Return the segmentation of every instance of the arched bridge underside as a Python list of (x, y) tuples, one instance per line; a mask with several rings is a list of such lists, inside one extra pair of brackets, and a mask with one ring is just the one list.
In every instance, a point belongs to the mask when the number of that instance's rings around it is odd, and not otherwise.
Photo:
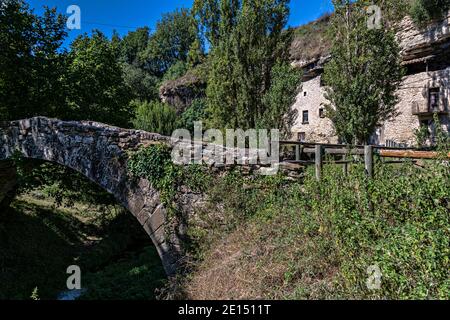
[[(160, 202), (160, 195), (149, 183), (146, 179), (140, 179), (132, 178), (127, 170), (127, 151), (135, 150), (139, 147), (159, 143), (170, 143), (170, 138), (155, 134), (134, 130), (127, 130), (92, 122), (68, 122), (39, 117), (30, 119), (0, 123), (0, 161), (10, 159), (16, 151), (26, 158), (37, 159), (56, 163), (73, 169), (80, 173), (109, 192), (126, 208), (135, 216), (151, 238), (158, 251), (165, 269), (169, 275), (174, 274), (182, 257), (180, 241), (180, 231), (184, 228), (175, 222), (168, 226), (167, 211)], [(194, 201), (191, 196), (185, 201)]]

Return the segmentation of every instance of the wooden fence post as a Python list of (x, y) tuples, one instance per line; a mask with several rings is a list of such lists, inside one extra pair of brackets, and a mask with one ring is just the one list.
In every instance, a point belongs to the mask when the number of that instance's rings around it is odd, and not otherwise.
[(316, 145), (315, 148), (315, 164), (316, 180), (320, 182), (321, 180), (323, 164), (323, 146), (321, 145)]
[(366, 174), (371, 180), (373, 178), (374, 172), (373, 164), (374, 160), (373, 155), (373, 146), (369, 145), (368, 145), (364, 147), (365, 166)]
[[(343, 172), (344, 176), (348, 176), (348, 163), (344, 163), (343, 166)], [(345, 155), (343, 155), (342, 159), (343, 161), (347, 161), (347, 156)]]
[(301, 160), (301, 154), (300, 145), (296, 145), (295, 150), (295, 160), (297, 161)]

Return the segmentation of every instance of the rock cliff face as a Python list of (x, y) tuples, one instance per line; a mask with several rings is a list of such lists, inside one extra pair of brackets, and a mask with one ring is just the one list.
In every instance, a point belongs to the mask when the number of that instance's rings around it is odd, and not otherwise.
[(195, 99), (201, 98), (205, 96), (206, 83), (204, 79), (200, 76), (192, 72), (187, 72), (189, 73), (180, 78), (172, 81), (168, 81), (163, 84), (160, 88), (159, 93), (161, 101), (169, 104), (175, 108), (178, 114), (180, 114), (186, 110), (186, 108), (190, 106)]
[(409, 16), (405, 18), (398, 24), (399, 31), (397, 34), (397, 38), (401, 48), (401, 53), (404, 63), (407, 64), (413, 63), (419, 59), (423, 59), (426, 60), (448, 52), (450, 45), (450, 31), (449, 27), (450, 17), (450, 12), (441, 21), (436, 21), (423, 28), (418, 28)]

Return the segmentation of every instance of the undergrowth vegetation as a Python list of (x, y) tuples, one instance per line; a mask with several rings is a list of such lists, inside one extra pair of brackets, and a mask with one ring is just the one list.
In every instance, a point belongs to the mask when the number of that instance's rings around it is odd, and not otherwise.
[[(448, 163), (426, 163), (423, 169), (409, 163), (402, 165), (379, 165), (374, 180), (368, 180), (361, 165), (352, 167), (347, 177), (339, 167), (326, 166), (322, 183), (316, 183), (312, 170), (307, 172), (302, 183), (285, 183), (282, 177), (260, 178), (246, 178), (235, 172), (227, 174), (214, 182), (209, 190), (210, 205), (201, 216), (201, 224), (190, 227), (190, 235), (196, 245), (191, 273), (177, 289), (192, 298), (256, 298), (325, 299), (329, 298), (374, 299), (446, 299), (450, 296), (449, 267), (449, 246), (450, 175)], [(369, 290), (367, 284), (371, 277), (370, 267), (380, 268), (381, 274), (381, 286), (379, 290)]]
[(159, 144), (142, 149), (131, 155), (128, 164), (129, 171), (136, 177), (140, 177), (148, 179), (152, 186), (160, 192), (161, 201), (171, 213), (176, 213), (175, 197), (179, 189), (183, 185), (188, 187), (194, 192), (201, 192), (205, 190), (209, 176), (206, 172), (205, 168), (199, 165), (192, 165), (185, 167), (176, 165), (172, 162), (171, 153), (171, 148), (163, 144)]
[[(377, 159), (374, 179), (367, 179), (363, 165), (354, 164), (346, 176), (339, 166), (325, 165), (322, 182), (317, 182), (312, 168), (307, 170), (302, 181), (288, 182), (282, 174), (270, 177), (244, 175), (239, 169), (216, 175), (209, 175), (202, 166), (176, 166), (170, 160), (170, 149), (165, 146), (151, 146), (140, 151), (131, 157), (129, 167), (135, 175), (147, 178), (162, 194), (166, 205), (174, 204), (175, 195), (183, 184), (207, 195), (208, 201), (195, 219), (190, 219), (189, 231), (188, 262), (185, 275), (175, 280), (163, 291), (168, 297), (218, 299), (251, 298), (325, 299), (329, 298), (372, 299), (447, 299), (450, 295), (449, 251), (450, 229), (450, 169), (446, 160), (435, 160), (426, 162), (419, 166), (409, 162), (402, 164), (384, 164), (381, 159)], [(381, 284), (378, 290), (369, 286), (374, 269), (381, 271)]]
[(80, 266), (82, 273), (82, 288), (87, 290), (80, 299), (155, 299), (155, 291), (162, 283), (166, 276), (159, 257), (151, 241), (141, 226), (131, 214), (115, 206), (106, 207), (96, 203), (87, 204), (78, 202), (69, 207), (55, 206), (53, 199), (47, 197), (40, 191), (35, 190), (31, 193), (18, 196), (6, 210), (2, 210), (0, 217), (0, 289), (0, 299), (10, 299), (29, 300), (37, 297), (42, 300), (52, 300), (57, 298), (60, 292), (66, 292), (67, 267), (74, 264)]

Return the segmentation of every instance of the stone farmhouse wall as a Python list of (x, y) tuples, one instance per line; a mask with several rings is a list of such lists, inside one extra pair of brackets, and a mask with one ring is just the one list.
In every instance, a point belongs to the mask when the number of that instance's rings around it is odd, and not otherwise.
[[(433, 119), (433, 115), (427, 112), (428, 108), (429, 90), (435, 88), (440, 88), (439, 110), (444, 112), (449, 110), (449, 95), (450, 89), (449, 85), (450, 67), (443, 70), (432, 72), (423, 72), (408, 76), (404, 80), (398, 94), (400, 101), (397, 106), (398, 115), (391, 120), (386, 122), (380, 132), (378, 138), (380, 143), (383, 144), (388, 140), (403, 144), (414, 145), (416, 142), (415, 130), (419, 129), (420, 124)], [(450, 123), (448, 114), (443, 113), (438, 116), (444, 131), (450, 132)]]
[[(296, 110), (296, 114), (298, 115), (292, 128), (293, 139), (298, 140), (302, 140), (300, 136), (304, 134), (304, 140), (309, 142), (328, 143), (337, 143), (337, 138), (332, 122), (328, 118), (320, 117), (320, 110), (325, 108), (323, 104), (327, 102), (324, 88), (321, 84), (321, 75), (307, 81), (302, 84), (302, 90), (297, 94), (296, 101), (292, 108)], [(303, 111), (308, 111), (309, 123), (303, 123)]]
[[(422, 72), (404, 77), (403, 81), (400, 88), (397, 93), (399, 97), (399, 102), (396, 107), (397, 115), (390, 120), (385, 122), (384, 126), (378, 130), (374, 137), (374, 143), (382, 145), (388, 144), (388, 141), (398, 144), (415, 145), (416, 141), (415, 130), (419, 129), (421, 122), (433, 120), (433, 114), (425, 112), (428, 108), (429, 88), (440, 88), (440, 110), (444, 111), (449, 111), (450, 76), (450, 67), (443, 70), (432, 72)], [(321, 75), (303, 83), (302, 91), (297, 96), (296, 101), (292, 108), (297, 111), (298, 116), (292, 128), (292, 135), (294, 140), (299, 140), (300, 132), (305, 134), (304, 140), (308, 142), (327, 143), (337, 143), (338, 141), (332, 122), (328, 119), (319, 117), (319, 110), (325, 107), (322, 105), (327, 102), (324, 89), (320, 84)], [(444, 131), (450, 132), (450, 119), (448, 114), (442, 113), (439, 117)], [(302, 119), (303, 111), (308, 111), (309, 119), (309, 123), (304, 124)], [(423, 112), (421, 116), (414, 114), (416, 107), (419, 112)]]
[[(400, 32), (396, 35), (400, 46), (403, 64), (408, 71), (398, 91), (399, 102), (396, 107), (397, 114), (374, 133), (373, 142), (382, 145), (397, 144), (416, 145), (415, 131), (422, 125), (428, 125), (431, 134), (435, 129), (433, 122), (433, 113), (428, 110), (431, 90), (439, 90), (439, 118), (444, 130), (450, 132), (449, 104), (450, 78), (450, 13), (446, 18), (423, 29), (418, 29), (409, 17), (405, 18), (399, 25)], [(334, 143), (338, 141), (331, 120), (319, 118), (319, 111), (327, 101), (324, 95), (325, 91), (321, 83), (324, 64), (327, 59), (322, 58), (316, 61), (302, 62), (293, 62), (294, 66), (301, 67), (305, 72), (304, 82), (293, 106), (291, 107), (298, 116), (291, 129), (292, 139), (297, 140), (301, 138), (307, 142)], [(303, 123), (303, 111), (308, 111), (309, 123)]]

